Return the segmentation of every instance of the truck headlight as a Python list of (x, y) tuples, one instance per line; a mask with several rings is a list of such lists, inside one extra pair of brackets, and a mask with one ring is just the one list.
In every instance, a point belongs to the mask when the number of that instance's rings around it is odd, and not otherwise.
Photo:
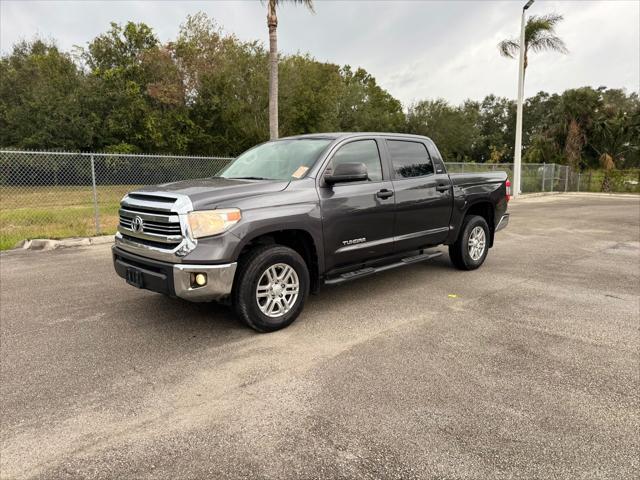
[(188, 220), (193, 238), (201, 238), (216, 235), (222, 233), (230, 228), (238, 222), (241, 218), (241, 213), (239, 209), (218, 209), (220, 210), (198, 211), (193, 211), (188, 214)]

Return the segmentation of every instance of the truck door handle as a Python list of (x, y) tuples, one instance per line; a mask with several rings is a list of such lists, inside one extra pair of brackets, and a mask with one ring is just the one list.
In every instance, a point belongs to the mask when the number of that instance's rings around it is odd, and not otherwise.
[(392, 197), (394, 194), (394, 192), (390, 190), (386, 189), (383, 189), (379, 191), (376, 194), (378, 198), (384, 199)]
[(439, 184), (436, 186), (436, 190), (439, 192), (445, 192), (449, 190), (450, 186), (449, 184)]

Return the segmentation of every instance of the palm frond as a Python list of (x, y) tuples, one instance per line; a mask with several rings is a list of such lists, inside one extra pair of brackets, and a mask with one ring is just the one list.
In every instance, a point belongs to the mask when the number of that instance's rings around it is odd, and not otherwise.
[(514, 39), (507, 39), (509, 40), (504, 40), (498, 44), (498, 48), (500, 52), (500, 54), (506, 57), (510, 58), (514, 58), (519, 50), (519, 43)]
[(563, 41), (556, 35), (555, 28), (558, 23), (563, 20), (563, 16), (558, 14), (553, 13), (548, 15), (531, 16), (527, 21), (525, 29), (525, 43), (527, 47), (534, 51), (538, 51), (548, 49), (562, 53), (567, 53), (568, 51)]
[(553, 51), (565, 54), (569, 52), (563, 40), (558, 37), (554, 35), (543, 35), (528, 43), (528, 49), (534, 52), (538, 52), (542, 51), (547, 50)]
[(528, 18), (526, 28), (549, 30), (553, 30), (564, 18), (563, 15), (552, 13), (551, 14), (541, 15), (533, 15)]

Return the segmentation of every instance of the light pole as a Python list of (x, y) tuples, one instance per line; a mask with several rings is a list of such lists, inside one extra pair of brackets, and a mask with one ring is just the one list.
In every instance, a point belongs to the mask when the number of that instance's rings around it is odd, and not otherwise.
[(533, 4), (535, 0), (529, 0), (523, 7), (521, 19), (521, 29), (519, 47), (519, 65), (518, 88), (517, 109), (516, 130), (514, 156), (514, 178), (513, 197), (519, 196), (521, 192), (521, 160), (522, 138), (523, 116), (524, 77), (525, 49), (525, 11)]

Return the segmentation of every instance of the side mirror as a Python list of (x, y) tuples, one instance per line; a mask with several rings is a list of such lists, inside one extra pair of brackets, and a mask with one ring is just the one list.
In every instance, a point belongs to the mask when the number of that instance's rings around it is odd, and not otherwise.
[(339, 164), (329, 173), (325, 173), (324, 178), (325, 182), (329, 185), (346, 182), (362, 181), (368, 179), (368, 174), (367, 169), (364, 163), (352, 162), (354, 163), (343, 163)]

